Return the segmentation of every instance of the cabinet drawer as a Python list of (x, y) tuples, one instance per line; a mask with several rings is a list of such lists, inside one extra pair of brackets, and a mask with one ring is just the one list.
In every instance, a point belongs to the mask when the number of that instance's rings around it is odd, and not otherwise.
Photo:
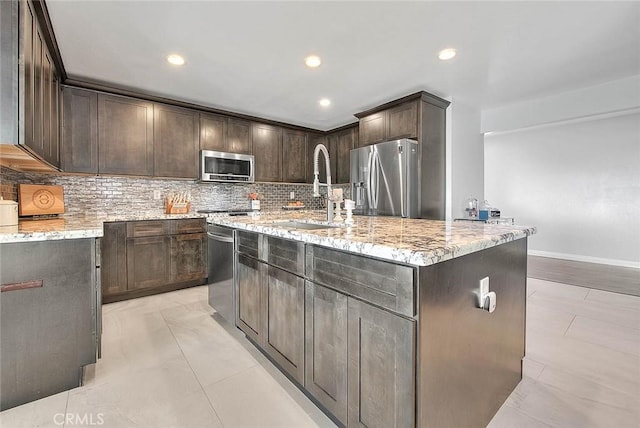
[(266, 236), (267, 254), (267, 262), (272, 265), (276, 266), (293, 273), (300, 275), (304, 275), (304, 243), (279, 238), (270, 236)]
[(306, 267), (307, 277), (315, 282), (329, 287), (406, 316), (413, 317), (415, 313), (415, 302), (414, 269), (410, 267), (320, 247), (308, 245), (306, 251)]
[(156, 220), (152, 221), (139, 221), (127, 222), (127, 238), (135, 237), (139, 237), (156, 236), (167, 235), (169, 232), (169, 222), (164, 220)]
[(238, 230), (236, 232), (236, 252), (246, 254), (257, 259), (259, 258), (259, 234), (255, 233)]
[(192, 219), (188, 219), (170, 220), (170, 234), (183, 234), (198, 233), (202, 233), (206, 232), (206, 224), (205, 219), (201, 218), (196, 218)]

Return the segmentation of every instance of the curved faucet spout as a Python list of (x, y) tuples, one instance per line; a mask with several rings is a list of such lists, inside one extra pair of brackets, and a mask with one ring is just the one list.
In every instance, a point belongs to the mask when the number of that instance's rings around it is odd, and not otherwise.
[(333, 195), (331, 179), (331, 175), (329, 153), (325, 145), (321, 144), (317, 144), (314, 150), (313, 159), (314, 170), (313, 191), (313, 197), (320, 197), (319, 188), (321, 183), (319, 181), (319, 167), (318, 163), (319, 153), (322, 152), (325, 160), (326, 182), (323, 184), (327, 186), (327, 221), (331, 222), (333, 219)]

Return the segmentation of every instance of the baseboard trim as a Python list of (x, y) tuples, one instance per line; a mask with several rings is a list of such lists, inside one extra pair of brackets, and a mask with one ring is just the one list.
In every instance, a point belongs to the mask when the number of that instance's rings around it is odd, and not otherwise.
[(533, 278), (579, 286), (630, 295), (640, 296), (640, 269), (579, 261), (529, 255), (528, 259), (527, 276)]
[(640, 269), (640, 262), (636, 262), (627, 260), (612, 259), (578, 255), (562, 253), (551, 252), (532, 250), (527, 251), (529, 256), (534, 256), (557, 259), (567, 260), (590, 263), (607, 265)]

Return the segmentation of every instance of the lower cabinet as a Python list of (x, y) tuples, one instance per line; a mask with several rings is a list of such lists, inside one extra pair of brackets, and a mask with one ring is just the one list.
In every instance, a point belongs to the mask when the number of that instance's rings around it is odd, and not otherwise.
[(126, 222), (105, 223), (102, 244), (102, 296), (105, 303), (206, 283), (207, 271), (207, 241), (204, 219), (179, 219), (177, 220), (157, 220)]
[(261, 345), (263, 341), (262, 316), (262, 266), (265, 264), (245, 255), (239, 254), (237, 261), (236, 279), (237, 287), (237, 313), (238, 327), (252, 340), (256, 343)]
[(305, 287), (305, 388), (314, 397), (343, 424), (347, 425), (347, 296), (331, 289), (307, 281)]

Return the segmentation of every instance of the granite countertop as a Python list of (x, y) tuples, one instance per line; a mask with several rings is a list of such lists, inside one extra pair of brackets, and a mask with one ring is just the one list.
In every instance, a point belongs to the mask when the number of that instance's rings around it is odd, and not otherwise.
[(181, 214), (147, 213), (133, 213), (102, 216), (63, 216), (58, 218), (44, 219), (20, 219), (18, 226), (10, 226), (0, 227), (0, 243), (9, 243), (67, 239), (95, 238), (103, 236), (103, 223), (107, 222), (126, 221), (194, 218), (203, 218), (207, 215), (197, 213)]
[(427, 266), (529, 236), (536, 233), (536, 227), (463, 222), (452, 222), (391, 217), (376, 217), (354, 216), (354, 224), (349, 227), (343, 226), (334, 228), (313, 230), (281, 228), (273, 226), (274, 222), (286, 220), (299, 220), (311, 222), (323, 222), (325, 213), (308, 211), (289, 213), (264, 213), (259, 216), (227, 217), (213, 215), (208, 217), (208, 222), (304, 242), (416, 266)]

